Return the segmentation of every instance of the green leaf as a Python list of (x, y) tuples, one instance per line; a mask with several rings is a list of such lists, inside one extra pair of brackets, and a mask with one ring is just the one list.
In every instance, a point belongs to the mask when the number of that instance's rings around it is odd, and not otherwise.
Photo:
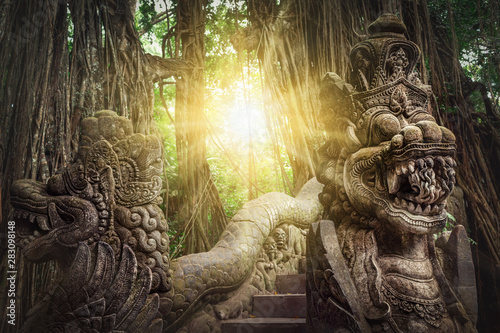
[(447, 211), (447, 216), (449, 220), (450, 218), (453, 222), (457, 222), (455, 217), (451, 214), (448, 212)]

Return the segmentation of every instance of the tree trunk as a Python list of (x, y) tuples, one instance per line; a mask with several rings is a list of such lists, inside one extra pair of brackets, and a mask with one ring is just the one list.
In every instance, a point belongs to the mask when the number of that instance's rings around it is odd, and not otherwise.
[[(184, 226), (185, 244), (184, 254), (208, 251), (218, 238), (226, 224), (226, 219), (218, 193), (213, 182), (206, 158), (206, 144), (207, 124), (204, 112), (204, 86), (205, 48), (204, 44), (206, 0), (190, 0), (188, 1), (180, 1), (177, 8), (178, 16), (178, 32), (182, 47), (182, 58), (191, 64), (191, 70), (177, 80), (176, 95), (175, 125), (181, 195), (180, 219)], [(209, 221), (209, 212), (210, 208), (212, 212), (212, 221)]]
[[(61, 167), (70, 162), (78, 144), (80, 120), (106, 107), (131, 118), (137, 131), (150, 134), (155, 131), (152, 121), (153, 85), (150, 68), (134, 28), (135, 1), (122, 0), (74, 1), (57, 0), (33, 1), (3, 1), (0, 5), (0, 40), (2, 44), (0, 51), (0, 104), (2, 111), (0, 115), (0, 169), (2, 222), (0, 226), (2, 234), (6, 234), (7, 221), (13, 219), (9, 199), (9, 190), (14, 179), (29, 178), (45, 181)], [(33, 304), (40, 291), (45, 290), (57, 274), (57, 267), (52, 263), (33, 265), (23, 260), (19, 251), (16, 255), (17, 265), (16, 302), (16, 328), (22, 327), (23, 315)], [(7, 331), (7, 321), (2, 319), (0, 331)], [(6, 271), (2, 270), (1, 279), (5, 291)], [(2, 242), (0, 252), (6, 253), (6, 242)], [(2, 267), (6, 267), (7, 256), (2, 256)], [(2, 308), (7, 309), (6, 298), (2, 298)], [(67, 34), (73, 30), (73, 37)]]
[[(21, 1), (4, 2), (1, 6), (0, 35), (0, 71), (2, 79), (0, 83), (0, 140), (1, 223), (1, 235), (7, 235), (7, 221), (12, 220), (9, 190), (13, 181), (22, 178), (46, 180), (59, 166), (68, 162), (71, 157), (71, 139), (70, 124), (73, 114), (69, 108), (69, 101), (65, 89), (68, 85), (68, 49), (67, 44), (68, 28), (65, 4), (55, 0), (39, 2)], [(33, 303), (35, 297), (54, 276), (54, 265), (50, 263), (35, 266), (23, 260), (21, 253), (17, 250), (16, 257), (17, 280), (16, 285), (16, 328), (22, 324), (22, 316)], [(7, 255), (2, 255), (0, 283), (5, 296), (7, 291), (6, 278)], [(2, 318), (0, 326), (0, 331), (8, 332), (7, 318)], [(2, 241), (0, 252), (7, 254), (7, 242)], [(2, 297), (1, 308), (7, 309), (7, 297)]]

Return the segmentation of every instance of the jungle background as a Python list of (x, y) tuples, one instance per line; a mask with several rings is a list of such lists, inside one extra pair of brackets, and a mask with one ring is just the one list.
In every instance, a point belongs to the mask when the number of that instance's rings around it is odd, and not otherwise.
[[(432, 84), (435, 96), (432, 102), (436, 119), (455, 133), (458, 140), (458, 184), (463, 191), (465, 214), (457, 218), (467, 224), (476, 269), (479, 297), (479, 332), (499, 331), (500, 324), (500, 186), (499, 104), (500, 100), (500, 5), (498, 0), (393, 0), (389, 1), (251, 0), (175, 0), (48, 0), (44, 1), (2, 0), (0, 4), (0, 112), (1, 254), (0, 307), (6, 310), (6, 226), (12, 215), (9, 199), (9, 187), (15, 179), (28, 178), (44, 181), (72, 159), (78, 145), (80, 121), (102, 109), (110, 109), (132, 119), (136, 132), (161, 135), (164, 143), (165, 185), (163, 209), (168, 217), (172, 257), (211, 249), (234, 213), (247, 201), (267, 192), (278, 191), (294, 195), (306, 181), (315, 175), (318, 149), (325, 139), (319, 112), (319, 81), (326, 72), (335, 72), (346, 80), (349, 71), (348, 57), (350, 49), (366, 35), (367, 26), (382, 13), (391, 12), (402, 18), (408, 29), (408, 38), (418, 44), (422, 52), (419, 66), (422, 82)], [(34, 265), (25, 262), (18, 252), (17, 309), (17, 330), (22, 324), (22, 316), (58, 273), (54, 263)], [(2, 315), (0, 331), (12, 330)]]

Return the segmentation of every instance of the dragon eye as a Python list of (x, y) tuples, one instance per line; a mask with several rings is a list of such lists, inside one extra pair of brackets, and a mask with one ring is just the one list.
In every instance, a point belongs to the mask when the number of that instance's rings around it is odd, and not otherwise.
[(399, 120), (393, 115), (388, 113), (383, 113), (375, 118), (373, 122), (371, 141), (371, 144), (374, 145), (378, 144), (382, 142), (390, 140), (394, 136), (399, 133), (401, 129)]

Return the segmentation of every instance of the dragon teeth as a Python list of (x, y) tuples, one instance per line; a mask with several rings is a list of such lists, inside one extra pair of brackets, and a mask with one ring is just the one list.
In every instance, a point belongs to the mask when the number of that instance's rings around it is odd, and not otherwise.
[(400, 164), (396, 165), (395, 169), (396, 173), (398, 176), (402, 174), (402, 169)]
[(398, 191), (400, 187), (400, 182), (398, 178), (399, 178), (396, 172), (389, 171), (387, 174), (387, 182), (389, 193), (393, 194), (398, 192)]
[(421, 214), (422, 212), (422, 208), (420, 204), (417, 204), (415, 207), (415, 208), (414, 212), (418, 214)]
[(422, 169), (426, 166), (426, 165), (423, 159), (421, 159), (421, 158), (416, 161), (416, 162), (419, 168)]
[(411, 172), (409, 173), (414, 173), (415, 169), (415, 163), (414, 161), (410, 161), (408, 164), (408, 170)]
[(401, 170), (404, 175), (406, 175), (408, 172), (408, 165), (403, 164), (402, 166), (401, 164)]
[(50, 227), (48, 222), (48, 218), (46, 216), (40, 215), (36, 217), (37, 223), (40, 228), (45, 231), (50, 231)]
[[(400, 196), (394, 196), (393, 205), (395, 207), (404, 209), (414, 214), (420, 214), (428, 216), (437, 215), (443, 212), (445, 205), (438, 203), (443, 200), (442, 198), (449, 193), (448, 185), (454, 181), (455, 173), (453, 169), (456, 164), (455, 160), (450, 156), (423, 156), (414, 160), (404, 161), (389, 167), (386, 178), (388, 189), (390, 194), (396, 194), (400, 191), (403, 184), (411, 186), (411, 189), (407, 189), (409, 193), (403, 196), (409, 198), (406, 200)], [(444, 179), (448, 179), (446, 183)]]

